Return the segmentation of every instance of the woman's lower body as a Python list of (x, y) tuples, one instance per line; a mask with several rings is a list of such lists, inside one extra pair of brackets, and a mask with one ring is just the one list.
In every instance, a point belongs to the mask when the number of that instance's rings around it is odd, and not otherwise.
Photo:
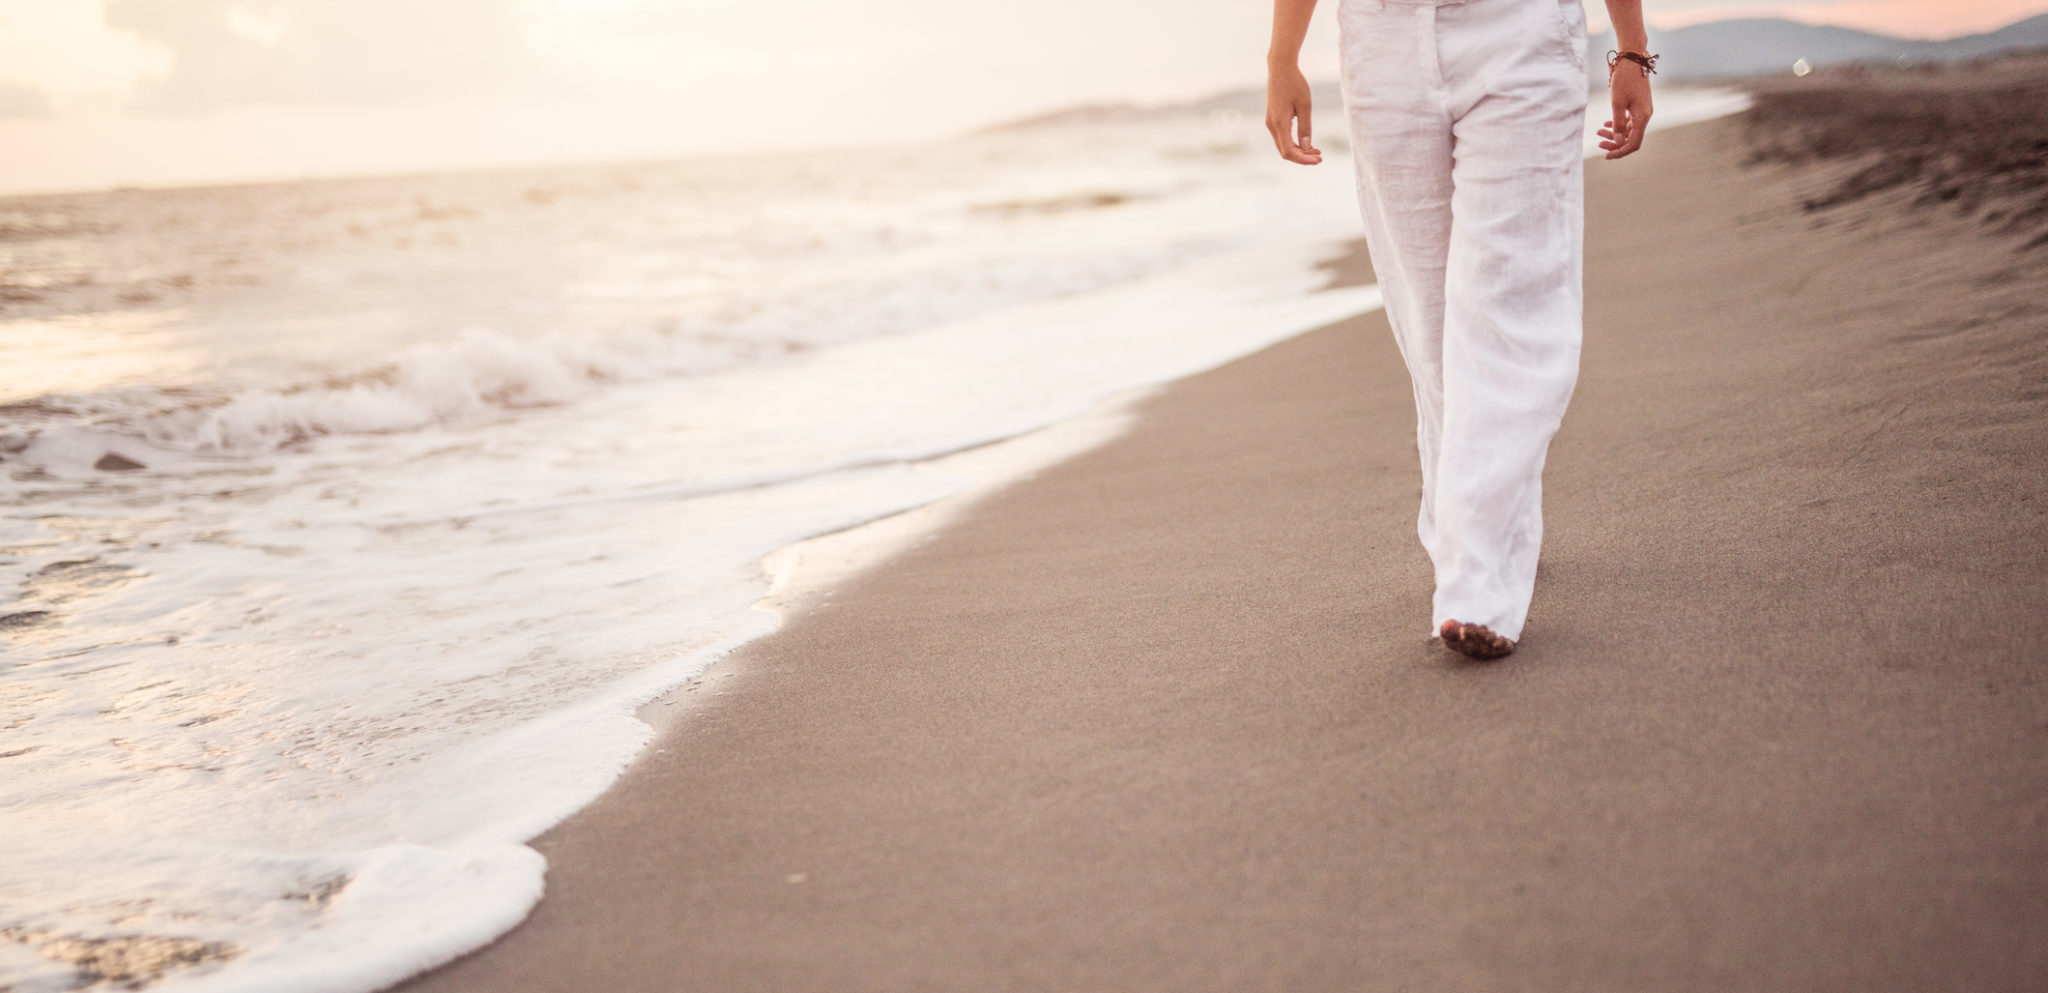
[(1432, 635), (1451, 620), (1484, 626), (1505, 639), (1519, 639), (1528, 614), (1542, 534), (1541, 479), (1546, 453), (1576, 383), (1582, 329), (1583, 131), (1588, 94), (1585, 21), (1579, 0), (1339, 0), (1342, 80), (1367, 242), (1399, 348), (1414, 381), (1423, 486), (1417, 530), (1435, 570)]

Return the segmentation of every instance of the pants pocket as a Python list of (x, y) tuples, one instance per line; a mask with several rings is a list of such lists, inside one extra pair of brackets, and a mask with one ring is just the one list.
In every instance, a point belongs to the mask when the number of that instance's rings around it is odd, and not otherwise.
[(1587, 64), (1587, 39), (1582, 0), (1556, 0), (1555, 6), (1558, 37), (1568, 57), (1574, 65), (1583, 71)]

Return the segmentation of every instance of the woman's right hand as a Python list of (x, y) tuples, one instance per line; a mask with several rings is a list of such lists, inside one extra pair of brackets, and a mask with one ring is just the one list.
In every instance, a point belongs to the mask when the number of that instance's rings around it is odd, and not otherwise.
[(1306, 165), (1321, 163), (1321, 152), (1313, 146), (1311, 138), (1311, 90), (1304, 76), (1295, 64), (1269, 66), (1266, 123), (1281, 156), (1288, 161)]

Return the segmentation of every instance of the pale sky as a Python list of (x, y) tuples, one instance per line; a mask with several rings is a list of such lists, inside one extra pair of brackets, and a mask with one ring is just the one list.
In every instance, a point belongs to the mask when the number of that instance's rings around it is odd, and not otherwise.
[[(585, 161), (942, 137), (971, 127), (1079, 102), (1177, 100), (1261, 82), (1270, 4), (1264, 0), (744, 0), (0, 0), (0, 191), (176, 184), (563, 161)], [(1647, 0), (1652, 25), (1670, 27), (1728, 16), (1776, 15), (1930, 38), (1980, 32), (2048, 9), (2048, 0)], [(1311, 76), (1334, 72), (1334, 0), (1324, 0), (1304, 61)], [(1601, 0), (1586, 0), (1596, 28), (1604, 22)]]

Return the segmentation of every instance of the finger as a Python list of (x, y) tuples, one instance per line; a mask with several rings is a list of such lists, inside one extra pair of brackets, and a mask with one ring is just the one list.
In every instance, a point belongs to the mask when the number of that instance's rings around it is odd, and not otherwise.
[(1311, 150), (1305, 151), (1284, 137), (1279, 140), (1279, 150), (1281, 155), (1285, 160), (1299, 164), (1311, 165), (1318, 164), (1320, 160), (1319, 154)]
[(1289, 142), (1285, 136), (1285, 124), (1276, 118), (1269, 118), (1267, 122), (1267, 128), (1277, 151), (1283, 158), (1287, 157), (1289, 152)]
[(1311, 140), (1311, 125), (1308, 117), (1304, 114), (1298, 116), (1291, 122), (1298, 131), (1300, 136), (1299, 141), (1292, 142), (1288, 152), (1282, 152), (1288, 160), (1301, 164), (1313, 165), (1320, 163), (1320, 152), (1313, 147)]
[(1612, 145), (1605, 158), (1612, 159), (1619, 158), (1627, 154), (1625, 148), (1630, 138), (1633, 125), (1626, 106), (1622, 105), (1615, 108), (1615, 121), (1612, 131)]
[(1624, 147), (1624, 154), (1631, 153), (1640, 149), (1644, 142), (1647, 120), (1647, 116), (1634, 122), (1627, 143)]
[(1649, 115), (1649, 108), (1645, 105), (1631, 106), (1630, 112), (1631, 124), (1628, 140), (1624, 147), (1625, 153), (1631, 153), (1641, 148), (1645, 137)]
[(1312, 119), (1308, 107), (1304, 106), (1298, 110), (1296, 119), (1299, 132), (1299, 146), (1306, 152), (1315, 153), (1312, 141)]

